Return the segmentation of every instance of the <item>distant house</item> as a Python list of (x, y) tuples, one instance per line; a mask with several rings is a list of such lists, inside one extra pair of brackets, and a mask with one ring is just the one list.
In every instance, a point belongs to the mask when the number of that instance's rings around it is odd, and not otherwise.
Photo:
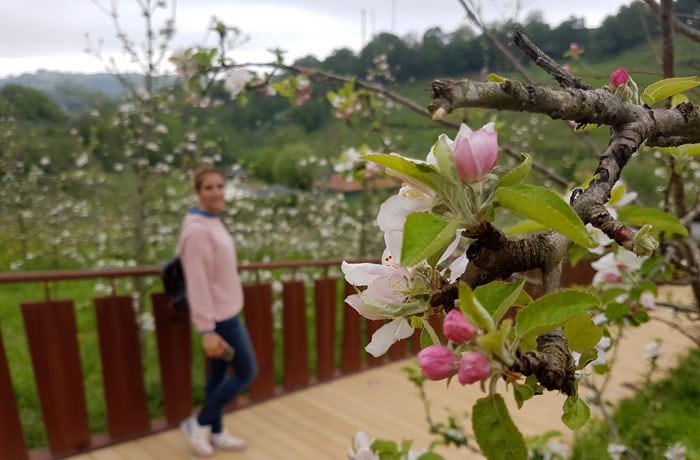
[[(363, 190), (363, 183), (353, 180), (345, 180), (340, 173), (335, 173), (325, 180), (318, 180), (314, 182), (314, 187), (318, 189), (342, 193), (347, 196), (358, 194)], [(401, 184), (401, 180), (391, 177), (377, 177), (368, 179), (366, 186), (369, 190), (386, 189), (398, 189)]]

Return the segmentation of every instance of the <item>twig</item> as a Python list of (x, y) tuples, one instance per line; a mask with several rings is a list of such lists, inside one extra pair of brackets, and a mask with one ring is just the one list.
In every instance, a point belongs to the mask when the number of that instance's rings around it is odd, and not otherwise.
[(489, 39), (503, 55), (515, 68), (522, 75), (524, 79), (530, 83), (533, 83), (534, 81), (525, 67), (494, 35), (483, 24), (479, 19), (474, 11), (467, 4), (464, 0), (458, 0), (465, 10), (467, 16), (474, 25), (481, 30), (483, 35)]
[(577, 88), (587, 90), (593, 88), (577, 77), (568, 72), (561, 66), (547, 55), (532, 42), (525, 34), (523, 26), (517, 25), (513, 37), (513, 41), (533, 62), (555, 78), (562, 88)]

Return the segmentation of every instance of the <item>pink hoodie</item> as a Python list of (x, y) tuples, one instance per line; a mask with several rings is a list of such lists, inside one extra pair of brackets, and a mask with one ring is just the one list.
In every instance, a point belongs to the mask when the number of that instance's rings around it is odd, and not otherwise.
[(187, 294), (192, 322), (200, 332), (213, 331), (216, 323), (234, 317), (243, 309), (243, 292), (237, 268), (237, 258), (235, 246), (231, 236), (219, 217), (196, 210), (185, 215), (178, 249), (184, 269), (187, 287)]

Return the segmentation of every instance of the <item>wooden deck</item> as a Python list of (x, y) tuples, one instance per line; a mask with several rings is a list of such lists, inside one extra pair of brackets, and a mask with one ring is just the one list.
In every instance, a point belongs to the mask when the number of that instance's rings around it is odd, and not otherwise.
[[(245, 460), (345, 459), (355, 431), (362, 430), (373, 437), (397, 440), (413, 438), (415, 448), (426, 447), (433, 439), (427, 431), (422, 405), (415, 388), (399, 369), (414, 362), (413, 358), (358, 373), (261, 403), (239, 409), (226, 416), (225, 423), (230, 431), (248, 440), (250, 446), (245, 452), (231, 453), (218, 452), (215, 457)], [(658, 338), (663, 339), (660, 367), (666, 369), (675, 366), (678, 356), (693, 346), (692, 341), (658, 321), (652, 321), (639, 328), (629, 330), (619, 349), (619, 358), (607, 395), (608, 399), (617, 400), (628, 395), (649, 365), (643, 356), (644, 346)], [(168, 431), (72, 457), (73, 460), (122, 460), (187, 459), (192, 458), (183, 434), (177, 428)], [(525, 435), (541, 434), (549, 430), (559, 430), (569, 441), (573, 434), (560, 421), (564, 395), (548, 393), (526, 403), (522, 410), (517, 410), (510, 394), (506, 398), (513, 418)], [(469, 410), (476, 399), (483, 395), (478, 386), (462, 387), (455, 381), (448, 389), (443, 382), (428, 382), (427, 390), (436, 421), (444, 420), (447, 407), (463, 412)], [(437, 450), (446, 460), (484, 458), (469, 449), (442, 448)], [(670, 318), (666, 310), (653, 313), (664, 319)], [(698, 335), (697, 327), (690, 332)]]

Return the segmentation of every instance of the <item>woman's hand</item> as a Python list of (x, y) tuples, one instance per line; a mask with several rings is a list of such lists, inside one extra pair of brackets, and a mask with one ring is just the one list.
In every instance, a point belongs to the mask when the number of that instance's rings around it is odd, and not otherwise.
[(208, 357), (215, 358), (220, 357), (223, 353), (227, 345), (224, 339), (220, 335), (215, 332), (211, 332), (202, 336), (202, 340), (203, 346), (205, 353)]

